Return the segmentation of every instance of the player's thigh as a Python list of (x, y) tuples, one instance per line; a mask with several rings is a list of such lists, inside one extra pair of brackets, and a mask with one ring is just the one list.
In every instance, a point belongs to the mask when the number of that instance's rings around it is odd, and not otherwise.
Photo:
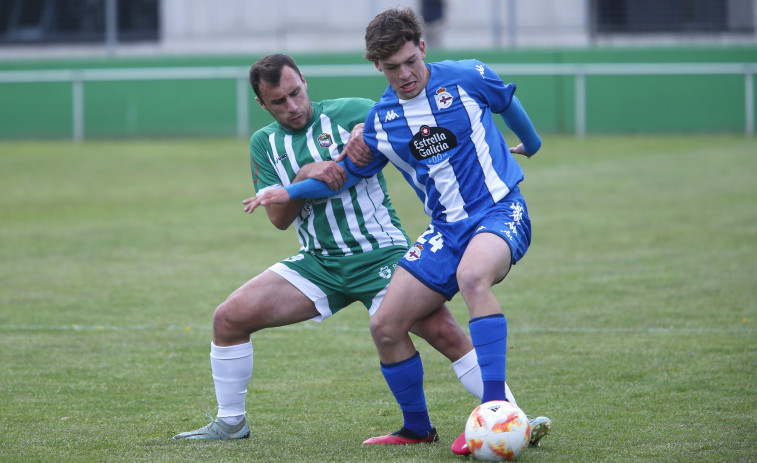
[(490, 209), (487, 213), (476, 225), (473, 235), (469, 240), (457, 269), (457, 278), (459, 285), (464, 283), (476, 285), (482, 282), (489, 285), (498, 283), (507, 275), (512, 265), (516, 264), (524, 256), (530, 245), (531, 239), (531, 224), (524, 199), (519, 190), (515, 189), (505, 198)]
[(286, 279), (271, 270), (266, 270), (246, 283), (229, 296), (226, 302), (222, 306), (226, 317), (244, 327), (250, 332), (271, 327), (288, 325), (310, 319), (319, 315), (312, 300)]
[(401, 266), (397, 266), (387, 289), (386, 293), (374, 317), (376, 321), (389, 326), (393, 326), (408, 332), (416, 322), (423, 319), (443, 305), (446, 300), (445, 296), (430, 289)]
[(502, 280), (510, 270), (512, 259), (509, 245), (499, 235), (484, 232), (475, 235), (468, 244), (458, 266), (457, 273), (458, 282), (462, 288), (465, 282), (472, 283), (482, 283), (490, 286)]

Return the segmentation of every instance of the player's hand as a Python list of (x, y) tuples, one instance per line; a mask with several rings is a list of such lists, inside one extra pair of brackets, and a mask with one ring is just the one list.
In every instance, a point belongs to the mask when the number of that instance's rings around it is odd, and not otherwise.
[(522, 143), (520, 143), (520, 144), (514, 147), (509, 148), (509, 151), (514, 154), (520, 154), (527, 157), (528, 158), (530, 158), (535, 153), (526, 153), (524, 147)]
[(288, 192), (285, 188), (276, 188), (268, 190), (261, 195), (248, 198), (242, 201), (245, 206), (243, 211), (251, 214), (259, 206), (266, 206), (272, 204), (283, 204), (289, 202), (291, 198)]
[(343, 167), (338, 164), (334, 161), (320, 161), (306, 164), (302, 166), (294, 181), (299, 181), (310, 178), (322, 181), (328, 185), (330, 189), (335, 191), (339, 190), (347, 179), (347, 175)]
[(353, 163), (358, 166), (364, 166), (368, 164), (372, 161), (373, 157), (370, 149), (364, 141), (363, 136), (364, 124), (361, 123), (354, 126), (350, 134), (350, 139), (339, 156), (334, 160), (339, 161), (348, 156)]

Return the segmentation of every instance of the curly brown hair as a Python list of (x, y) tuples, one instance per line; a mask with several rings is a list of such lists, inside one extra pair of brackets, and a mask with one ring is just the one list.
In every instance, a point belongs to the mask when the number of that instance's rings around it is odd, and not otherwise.
[(411, 39), (416, 45), (420, 44), (422, 33), (422, 25), (421, 21), (411, 8), (400, 9), (395, 8), (386, 10), (376, 16), (367, 26), (365, 36), (366, 48), (365, 59), (372, 61), (376, 61), (388, 58), (402, 48)]

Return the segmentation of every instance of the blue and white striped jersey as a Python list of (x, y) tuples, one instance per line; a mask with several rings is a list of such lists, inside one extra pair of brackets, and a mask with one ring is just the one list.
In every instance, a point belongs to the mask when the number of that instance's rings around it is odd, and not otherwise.
[(426, 212), (434, 221), (453, 222), (479, 215), (501, 200), (523, 180), (523, 171), (511, 154), (503, 136), (494, 121), (493, 114), (504, 112), (512, 102), (515, 84), (504, 84), (497, 74), (479, 60), (447, 61), (427, 64), (430, 74), (425, 90), (411, 100), (401, 100), (390, 86), (367, 116), (364, 131), (364, 139), (373, 152), (374, 160), (364, 168), (347, 161), (349, 171), (360, 176), (373, 175), (390, 162), (395, 165), (413, 188), (423, 203)]

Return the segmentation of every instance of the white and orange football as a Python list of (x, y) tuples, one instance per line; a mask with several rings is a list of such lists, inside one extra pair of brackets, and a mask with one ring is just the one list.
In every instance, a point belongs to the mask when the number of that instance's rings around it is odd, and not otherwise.
[(491, 401), (480, 405), (471, 413), (466, 424), (465, 435), (468, 448), (478, 460), (491, 462), (514, 461), (520, 457), (529, 442), (531, 429), (526, 415), (521, 409), (507, 401)]

